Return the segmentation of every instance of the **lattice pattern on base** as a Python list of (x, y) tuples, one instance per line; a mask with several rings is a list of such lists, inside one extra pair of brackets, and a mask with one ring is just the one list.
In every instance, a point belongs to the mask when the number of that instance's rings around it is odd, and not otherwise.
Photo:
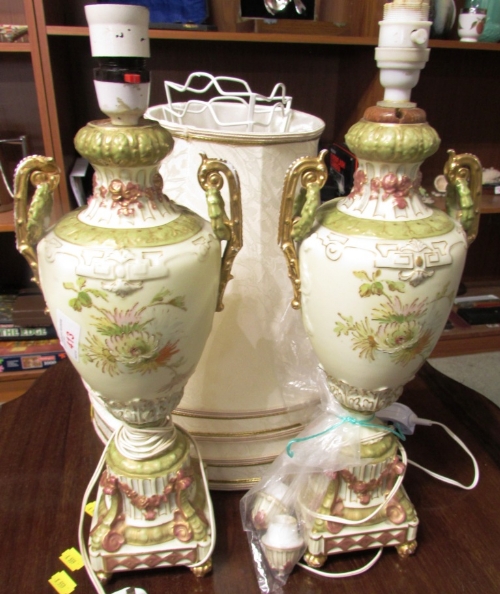
[(375, 525), (367, 526), (362, 524), (358, 526), (346, 526), (338, 535), (333, 535), (328, 532), (309, 534), (307, 540), (308, 550), (313, 556), (332, 555), (374, 548), (392, 546), (399, 546), (416, 540), (418, 520), (416, 516), (413, 520), (405, 522), (396, 526), (386, 520)]
[(197, 562), (197, 551), (193, 549), (169, 552), (165, 554), (132, 555), (128, 556), (122, 555), (115, 555), (103, 558), (103, 568), (106, 573), (110, 573), (118, 571), (129, 571), (137, 569), (153, 568), (160, 567), (182, 565), (191, 565)]

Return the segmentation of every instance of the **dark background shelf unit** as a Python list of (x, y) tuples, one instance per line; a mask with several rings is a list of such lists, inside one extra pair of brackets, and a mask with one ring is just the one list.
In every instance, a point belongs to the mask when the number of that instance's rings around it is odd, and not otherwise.
[[(383, 97), (374, 56), (384, 1), (353, 2), (349, 27), (339, 29), (324, 23), (300, 24), (293, 27), (260, 25), (261, 32), (255, 32), (253, 23), (237, 23), (237, 0), (211, 0), (210, 7), (218, 31), (150, 30), (152, 57), (148, 65), (152, 72), (151, 105), (165, 103), (164, 80), (183, 82), (192, 71), (243, 78), (258, 92), (269, 93), (277, 82), (283, 82), (293, 99), (293, 108), (321, 117), (327, 125), (320, 143), (342, 142), (349, 127), (362, 117), (365, 109)], [(0, 23), (27, 23), (30, 34), (16, 43), (0, 43), (0, 94), (2, 101), (0, 112), (0, 135), (28, 134), (30, 152), (53, 156), (65, 173), (56, 197), (54, 220), (76, 205), (68, 190), (68, 175), (76, 157), (73, 141), (76, 131), (90, 120), (104, 117), (98, 107), (93, 86), (89, 38), (84, 15), (85, 0), (0, 0)], [(500, 168), (500, 111), (497, 106), (499, 91), (500, 44), (483, 43), (467, 44), (458, 41), (456, 25), (448, 40), (430, 40), (431, 56), (411, 97), (427, 112), (428, 120), (441, 136), (441, 147), (422, 166), (424, 185), (430, 189), (435, 177), (442, 172), (448, 149), (476, 154), (484, 166)], [(479, 238), (471, 247), (463, 280), (472, 286), (500, 284), (500, 261), (497, 256), (500, 245), (500, 198), (488, 194), (483, 201)], [(1, 241), (12, 242), (13, 213), (0, 213), (0, 233), (8, 233)], [(500, 348), (498, 337), (488, 343), (487, 351)], [(461, 339), (461, 352), (467, 352), (466, 341)]]

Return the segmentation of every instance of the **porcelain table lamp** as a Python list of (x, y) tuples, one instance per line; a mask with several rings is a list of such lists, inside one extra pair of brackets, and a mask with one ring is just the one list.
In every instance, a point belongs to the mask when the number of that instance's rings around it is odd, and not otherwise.
[[(421, 187), (420, 164), (437, 150), (441, 139), (427, 122), (425, 112), (410, 101), (410, 94), (428, 57), (427, 41), (429, 36), (428, 3), (411, 0), (397, 0), (385, 6), (376, 56), (385, 93), (383, 100), (366, 111), (363, 118), (347, 132), (346, 141), (359, 163), (350, 195), (320, 205), (319, 191), (328, 174), (322, 157), (296, 160), (285, 179), (278, 240), (285, 254), (294, 291), (293, 307), (301, 309), (303, 323), (324, 372), (328, 387), (324, 412), (299, 438), (291, 441), (270, 475), (245, 496), (242, 508), (244, 525), (261, 549), (272, 572), (285, 574), (304, 553), (306, 563), (315, 568), (322, 566), (329, 555), (394, 545), (402, 557), (415, 551), (418, 516), (401, 483), (406, 467), (404, 450), (396, 430), (375, 415), (396, 401), (433, 349), (442, 332), (458, 288), (469, 244), (474, 240), (478, 228), (481, 193), (481, 165), (473, 155), (451, 155), (444, 171), (448, 179), (447, 208), (452, 217), (429, 204)], [(302, 531), (303, 544), (294, 550), (269, 545), (276, 521), (284, 515), (295, 517)]]
[[(210, 570), (215, 531), (211, 501), (198, 447), (188, 433), (173, 424), (171, 414), (182, 398), (184, 387), (196, 367), (211, 329), (214, 312), (222, 307), (222, 297), (234, 258), (242, 244), (238, 178), (227, 163), (202, 156), (197, 178), (207, 194), (210, 223), (163, 195), (159, 163), (173, 149), (171, 134), (157, 123), (142, 118), (149, 98), (149, 74), (144, 65), (149, 54), (148, 9), (139, 6), (99, 4), (86, 7), (93, 56), (99, 61), (93, 76), (100, 106), (110, 119), (92, 121), (76, 134), (75, 147), (95, 168), (93, 192), (87, 207), (69, 213), (46, 233), (46, 217), (50, 213), (51, 195), (60, 174), (52, 159), (34, 156), (21, 161), (16, 172), (16, 229), (19, 250), (27, 257), (41, 286), (59, 338), (92, 397), (116, 419), (118, 428), (107, 447), (89, 539), (90, 564), (101, 580), (114, 572), (185, 565), (199, 576)], [(229, 184), (232, 219), (226, 216), (220, 192), (225, 177)], [(36, 189), (28, 210), (27, 194), (30, 180)], [(221, 240), (226, 243), (221, 262)]]

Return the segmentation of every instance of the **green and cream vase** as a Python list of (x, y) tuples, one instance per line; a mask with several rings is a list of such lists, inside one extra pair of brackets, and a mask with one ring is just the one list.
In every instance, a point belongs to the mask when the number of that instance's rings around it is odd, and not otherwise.
[[(214, 312), (221, 307), (225, 284), (230, 280), (231, 264), (241, 245), (241, 215), (238, 180), (235, 171), (225, 163), (202, 156), (198, 177), (207, 194), (209, 222), (164, 196), (158, 164), (174, 147), (170, 133), (159, 125), (141, 118), (137, 125), (117, 126), (105, 120), (91, 122), (77, 133), (74, 146), (91, 163), (95, 171), (92, 196), (85, 208), (70, 212), (47, 230), (53, 192), (61, 174), (51, 158), (35, 156), (22, 160), (16, 171), (15, 213), (18, 248), (28, 260), (41, 287), (60, 340), (93, 399), (115, 417), (120, 428), (109, 445), (90, 537), (90, 556), (93, 568), (103, 577), (115, 571), (187, 564), (197, 575), (209, 571), (214, 538), (210, 499), (195, 444), (186, 432), (173, 426), (170, 415), (182, 398), (184, 387), (195, 369), (211, 329)], [(232, 218), (226, 216), (220, 190), (227, 179)], [(35, 188), (33, 197), (29, 202), (30, 184)], [(221, 259), (221, 239), (226, 245)]]
[[(417, 516), (402, 487), (384, 507), (384, 499), (403, 469), (397, 438), (373, 415), (397, 400), (434, 348), (445, 325), (458, 288), (468, 247), (477, 234), (481, 193), (481, 165), (475, 156), (450, 154), (445, 169), (448, 182), (446, 201), (449, 215), (433, 206), (421, 186), (420, 164), (437, 150), (441, 139), (427, 122), (425, 112), (418, 108), (392, 108), (379, 105), (368, 109), (363, 118), (347, 132), (346, 143), (359, 160), (351, 194), (320, 205), (318, 193), (328, 174), (322, 157), (298, 159), (289, 169), (284, 188), (278, 240), (286, 256), (294, 291), (293, 306), (301, 309), (303, 323), (327, 380), (330, 392), (344, 409), (346, 417), (361, 422), (361, 465), (335, 474), (326, 490), (321, 505), (309, 509), (305, 495), (305, 516), (310, 518), (306, 558), (311, 565), (320, 566), (329, 554), (394, 544), (404, 556), (415, 549)], [(361, 522), (379, 507), (381, 511), (365, 523)], [(360, 524), (342, 525), (342, 519)]]

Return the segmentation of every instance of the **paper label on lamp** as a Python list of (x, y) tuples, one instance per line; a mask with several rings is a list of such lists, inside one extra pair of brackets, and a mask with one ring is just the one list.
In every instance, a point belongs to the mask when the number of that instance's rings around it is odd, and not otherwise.
[(57, 310), (57, 316), (58, 334), (61, 344), (68, 355), (76, 361), (79, 360), (78, 349), (80, 330), (80, 326), (59, 310)]
[(94, 500), (93, 502), (89, 502), (85, 507), (85, 511), (88, 515), (93, 516), (96, 502)]
[(75, 571), (82, 568), (84, 564), (82, 557), (78, 550), (73, 547), (63, 552), (59, 558), (70, 570)]
[(64, 570), (53, 575), (48, 581), (56, 591), (60, 594), (71, 594), (75, 589), (77, 585)]

